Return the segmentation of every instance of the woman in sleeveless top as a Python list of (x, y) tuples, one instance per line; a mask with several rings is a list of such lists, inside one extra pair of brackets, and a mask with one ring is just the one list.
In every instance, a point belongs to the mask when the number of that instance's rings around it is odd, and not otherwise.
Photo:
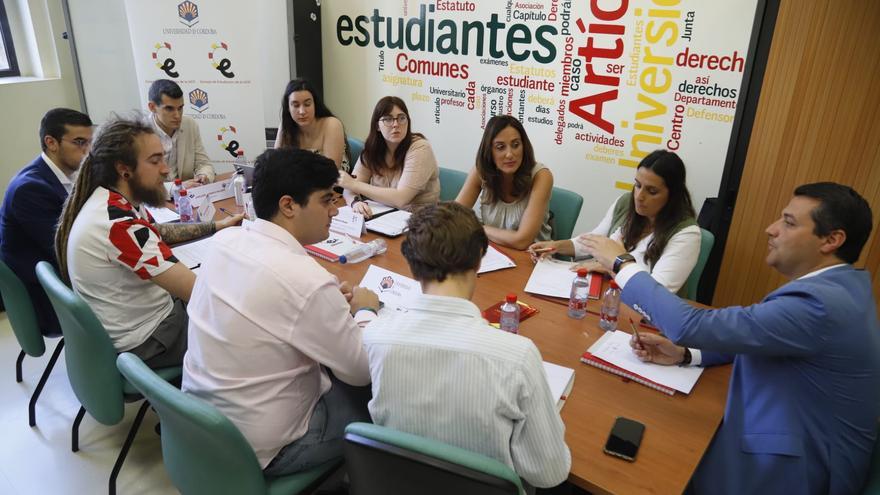
[(396, 208), (409, 210), (418, 205), (438, 202), (440, 190), (438, 165), (429, 142), (423, 135), (411, 131), (408, 108), (399, 97), (385, 96), (376, 103), (371, 119), (369, 133), (362, 152), (356, 163), (351, 175), (341, 171), (339, 184), (344, 190), (344, 197), (353, 210), (368, 217), (372, 216), (372, 211), (364, 199), (368, 198)]
[(319, 94), (306, 79), (294, 79), (288, 83), (283, 96), (281, 108), (281, 123), (275, 141), (275, 148), (286, 148), (303, 149), (315, 152), (333, 160), (340, 169), (349, 170), (349, 160), (346, 137), (342, 123), (324, 104)]
[[(623, 195), (611, 206), (598, 226), (590, 232), (568, 240), (535, 243), (528, 249), (536, 256), (545, 256), (555, 253), (578, 257), (586, 255), (584, 247), (584, 236), (592, 234), (602, 236), (601, 242), (612, 243), (630, 253), (639, 264), (649, 269), (654, 279), (674, 293), (683, 291), (686, 282), (698, 259), (701, 239), (701, 232), (695, 220), (695, 214), (690, 195), (686, 185), (686, 174), (683, 162), (675, 153), (664, 150), (656, 150), (645, 157), (638, 165), (633, 190)], [(586, 267), (591, 271), (608, 273), (599, 263), (589, 260), (572, 268)]]
[(514, 117), (507, 115), (497, 115), (488, 120), (476, 157), (476, 163), (469, 173), (455, 201), (467, 207), (473, 207), (490, 240), (498, 244), (522, 250), (534, 242), (550, 239), (549, 202), (554, 179), (549, 169), (535, 160), (533, 148), (522, 124)]

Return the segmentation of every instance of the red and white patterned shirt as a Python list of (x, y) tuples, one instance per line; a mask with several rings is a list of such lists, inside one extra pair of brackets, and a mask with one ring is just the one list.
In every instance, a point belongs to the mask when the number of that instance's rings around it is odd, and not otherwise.
[(177, 262), (170, 249), (161, 238), (148, 212), (138, 210), (121, 194), (99, 186), (83, 206), (72, 226), (67, 247), (68, 269), (73, 288), (90, 306), (104, 326), (116, 348), (120, 352), (132, 349), (143, 343), (169, 314), (173, 306), (172, 298), (166, 290), (151, 281), (152, 277), (162, 274)]

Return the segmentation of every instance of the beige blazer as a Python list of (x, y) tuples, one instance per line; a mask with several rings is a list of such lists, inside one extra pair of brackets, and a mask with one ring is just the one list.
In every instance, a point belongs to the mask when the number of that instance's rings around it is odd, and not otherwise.
[(193, 179), (195, 175), (202, 174), (208, 177), (209, 181), (213, 182), (216, 174), (213, 166), (204, 148), (197, 123), (191, 117), (182, 116), (181, 126), (178, 130), (176, 160), (176, 165), (177, 176), (183, 180)]

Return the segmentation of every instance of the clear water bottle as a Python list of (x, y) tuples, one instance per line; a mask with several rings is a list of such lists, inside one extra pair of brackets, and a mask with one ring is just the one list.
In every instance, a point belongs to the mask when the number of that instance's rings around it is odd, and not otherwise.
[(599, 326), (606, 331), (615, 331), (617, 328), (621, 291), (619, 286), (612, 280), (610, 283), (609, 288), (605, 291), (602, 302)]
[(242, 171), (238, 171), (233, 179), (232, 184), (235, 200), (236, 206), (244, 206), (245, 202), (244, 197), (246, 190), (246, 180), (244, 175)]
[(179, 197), (179, 192), (182, 187), (182, 182), (180, 178), (175, 178), (170, 190), (170, 195), (171, 199), (177, 209)]
[(191, 223), (195, 221), (191, 200), (188, 195), (188, 191), (182, 188), (179, 192), (177, 208), (181, 223)]
[(246, 190), (244, 197), (244, 208), (247, 220), (255, 221), (257, 217), (255, 211), (252, 198), (252, 189), (249, 185)]
[(384, 239), (379, 238), (359, 246), (347, 254), (339, 257), (339, 261), (341, 264), (350, 263), (357, 263), (376, 255), (384, 253), (387, 249), (387, 245)]
[(573, 281), (570, 296), (568, 311), (568, 317), (575, 319), (583, 319), (586, 314), (588, 296), (590, 283), (587, 277), (588, 272), (586, 268), (579, 268), (577, 274)]
[(500, 308), (500, 316), (499, 321), (501, 330), (516, 334), (518, 333), (520, 318), (520, 309), (517, 303), (517, 296), (514, 294), (508, 294), (506, 297), (506, 301)]

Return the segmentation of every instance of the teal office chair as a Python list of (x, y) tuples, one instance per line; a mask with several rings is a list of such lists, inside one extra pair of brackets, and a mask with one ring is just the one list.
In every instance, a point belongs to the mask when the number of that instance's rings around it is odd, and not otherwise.
[[(19, 344), (22, 349), (16, 361), (16, 382), (21, 383), (23, 379), (22, 372), (22, 365), (25, 355), (40, 357), (45, 353), (46, 348), (44, 338), (41, 332), (29, 293), (19, 277), (0, 259), (0, 291), (10, 324)], [(29, 404), (29, 424), (32, 428), (36, 425), (35, 412), (36, 403), (53, 368), (64, 346), (64, 339), (61, 338), (55, 348), (32, 394)]]
[(580, 195), (571, 191), (557, 187), (553, 187), (549, 206), (551, 214), (551, 224), (552, 228), (551, 237), (554, 240), (563, 240), (571, 238), (576, 223), (583, 203), (583, 197)]
[(183, 495), (262, 494), (296, 494), (314, 488), (336, 470), (342, 460), (329, 462), (311, 470), (293, 475), (274, 478), (265, 478), (252, 448), (232, 422), (212, 406), (175, 388), (149, 368), (133, 353), (121, 353), (116, 362), (119, 371), (141, 393), (157, 412), (162, 424), (161, 440), (164, 463), (172, 481)]
[(416, 493), (423, 495), (462, 494), (486, 495), (517, 494), (524, 493), (520, 479), (512, 469), (498, 461), (482, 455), (434, 440), (367, 423), (351, 423), (346, 427), (344, 444), (346, 467), (351, 481), (350, 494), (355, 495), (378, 495)]
[(347, 143), (350, 155), (350, 170), (353, 170), (364, 148), (364, 142), (358, 139), (349, 137), (347, 139)]
[(457, 170), (441, 167), (439, 167), (440, 195), (440, 201), (451, 201), (455, 199), (463, 186), (467, 177), (467, 173)]
[[(108, 426), (117, 424), (124, 418), (124, 403), (142, 399), (139, 393), (124, 379), (116, 368), (116, 352), (106, 331), (86, 302), (59, 279), (52, 265), (43, 261), (38, 263), (36, 269), (37, 277), (47, 294), (60, 322), (65, 341), (65, 357), (69, 380), (75, 394), (82, 405), (73, 423), (71, 448), (74, 453), (79, 450), (78, 430), (85, 413), (89, 412), (98, 422)], [(109, 482), (109, 494), (114, 495), (117, 477), (149, 405), (145, 400), (139, 409), (113, 468)], [(178, 379), (181, 374), (180, 366), (155, 370), (163, 379), (169, 381)]]
[(715, 239), (713, 234), (708, 230), (701, 228), (701, 242), (699, 254), (697, 262), (694, 267), (686, 282), (687, 289), (686, 294), (687, 299), (696, 300), (699, 282), (714, 244)]

